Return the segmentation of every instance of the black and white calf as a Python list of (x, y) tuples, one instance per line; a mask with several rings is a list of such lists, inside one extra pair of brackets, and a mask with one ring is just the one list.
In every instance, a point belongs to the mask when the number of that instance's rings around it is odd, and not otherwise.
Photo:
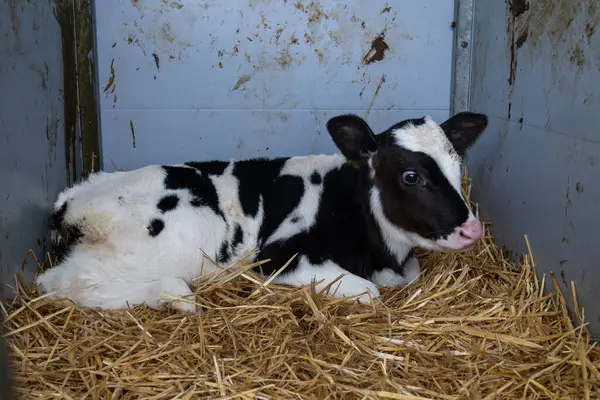
[[(230, 262), (253, 248), (260, 249), (257, 259), (272, 259), (261, 267), (267, 275), (282, 267), (295, 253), (299, 255), (273, 283), (302, 286), (323, 280), (317, 290), (346, 273), (332, 288), (338, 297), (359, 295), (362, 301), (379, 296), (378, 286), (403, 286), (419, 279), (421, 269), (411, 250), (416, 247), (439, 251), (462, 251), (470, 248), (482, 237), (482, 228), (461, 194), (461, 158), (488, 125), (486, 115), (465, 112), (458, 114), (439, 125), (428, 117), (402, 121), (376, 136), (362, 118), (351, 115), (336, 116), (328, 121), (327, 128), (341, 154), (302, 156), (288, 158), (198, 162), (167, 166), (154, 165), (126, 172), (96, 173), (86, 181), (65, 190), (58, 197), (53, 218), (52, 239), (60, 258), (59, 264), (37, 278), (41, 292), (56, 292), (52, 297), (65, 297), (82, 306), (115, 309), (142, 303), (154, 308), (169, 305), (179, 311), (194, 311), (195, 307), (188, 302), (171, 302), (161, 294), (165, 292), (180, 298), (193, 298), (189, 283), (201, 274), (202, 250), (222, 263)], [(217, 269), (204, 262), (205, 273)]]

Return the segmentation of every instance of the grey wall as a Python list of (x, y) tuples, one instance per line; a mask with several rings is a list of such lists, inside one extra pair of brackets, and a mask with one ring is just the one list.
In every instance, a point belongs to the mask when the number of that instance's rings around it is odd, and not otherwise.
[[(42, 258), (46, 247), (47, 227), (46, 222), (53, 202), (59, 190), (65, 187), (66, 183), (63, 106), (62, 94), (63, 84), (63, 71), (61, 51), (61, 29), (54, 16), (54, 1), (0, 0), (0, 199), (0, 295), (11, 296), (12, 292), (6, 285), (14, 286), (14, 274), (20, 269), (30, 247)], [(36, 266), (30, 262), (25, 266), (26, 278), (31, 278)]]
[(402, 119), (430, 114), (436, 120), (445, 120), (449, 115), (454, 6), (453, 2), (434, 0), (390, 2), (386, 0), (318, 1), (189, 1), (157, 0), (133, 1), (103, 0), (95, 3), (102, 131), (103, 169), (107, 171), (136, 168), (151, 163), (176, 163), (191, 160), (223, 159), (262, 156), (270, 157), (329, 152), (337, 150), (324, 129), (327, 119), (339, 113), (354, 112), (366, 118), (375, 130), (383, 130)]
[(513, 10), (503, 2), (479, 0), (475, 4), (471, 107), (473, 111), (487, 113), (491, 117), (489, 129), (470, 155), (470, 172), (476, 185), (474, 195), (481, 206), (482, 215), (493, 222), (493, 232), (502, 244), (512, 250), (525, 251), (524, 234), (528, 235), (539, 272), (548, 274), (554, 271), (564, 293), (568, 294), (566, 286), (574, 282), (593, 336), (600, 339), (600, 236), (598, 230), (600, 226), (600, 33), (599, 6), (596, 0), (531, 0), (527, 2), (513, 0)]

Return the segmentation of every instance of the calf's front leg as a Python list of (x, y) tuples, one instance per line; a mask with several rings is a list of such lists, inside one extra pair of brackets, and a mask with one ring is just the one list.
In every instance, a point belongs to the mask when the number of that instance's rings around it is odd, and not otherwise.
[[(284, 272), (275, 279), (273, 283), (285, 285), (298, 286), (304, 286), (319, 282), (315, 287), (316, 291), (319, 292), (334, 281), (327, 294), (337, 298), (351, 297), (361, 294), (357, 299), (362, 303), (369, 303), (371, 298), (379, 297), (380, 293), (375, 283), (356, 275), (352, 274), (335, 263), (329, 260), (317, 265), (309, 262), (306, 256), (301, 256), (296, 267), (288, 272)], [(340, 279), (335, 281), (340, 275), (345, 275)]]
[(418, 261), (414, 255), (412, 255), (404, 262), (403, 272), (398, 272), (391, 268), (384, 268), (374, 272), (370, 279), (374, 283), (379, 286), (390, 287), (403, 287), (420, 281), (420, 266)]
[[(50, 269), (37, 278), (38, 291), (42, 294), (48, 293), (50, 298), (67, 298), (81, 307), (108, 310), (126, 309), (127, 307), (145, 303), (151, 308), (161, 310), (168, 308), (181, 313), (198, 313), (203, 310), (194, 304), (195, 297), (188, 284), (183, 279), (174, 277), (146, 281), (117, 279), (111, 276), (101, 277), (94, 273), (100, 271), (102, 264), (98, 263), (95, 271), (88, 271), (84, 268), (77, 268), (94, 265), (93, 260), (87, 259), (88, 264), (75, 265), (71, 259), (66, 263)], [(191, 302), (177, 300), (179, 299), (188, 300)]]

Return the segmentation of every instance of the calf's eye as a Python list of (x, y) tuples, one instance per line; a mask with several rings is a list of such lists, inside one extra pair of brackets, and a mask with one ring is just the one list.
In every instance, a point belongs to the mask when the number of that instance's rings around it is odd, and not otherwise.
[(413, 186), (417, 184), (420, 180), (419, 175), (414, 171), (412, 171), (408, 170), (410, 171), (405, 171), (402, 175), (402, 179), (403, 183), (409, 186)]

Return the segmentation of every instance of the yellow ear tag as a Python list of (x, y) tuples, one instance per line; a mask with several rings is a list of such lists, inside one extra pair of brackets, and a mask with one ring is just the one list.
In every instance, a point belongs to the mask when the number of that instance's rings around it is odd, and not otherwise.
[(356, 161), (350, 160), (347, 159), (347, 164), (355, 168), (359, 168), (359, 165)]

